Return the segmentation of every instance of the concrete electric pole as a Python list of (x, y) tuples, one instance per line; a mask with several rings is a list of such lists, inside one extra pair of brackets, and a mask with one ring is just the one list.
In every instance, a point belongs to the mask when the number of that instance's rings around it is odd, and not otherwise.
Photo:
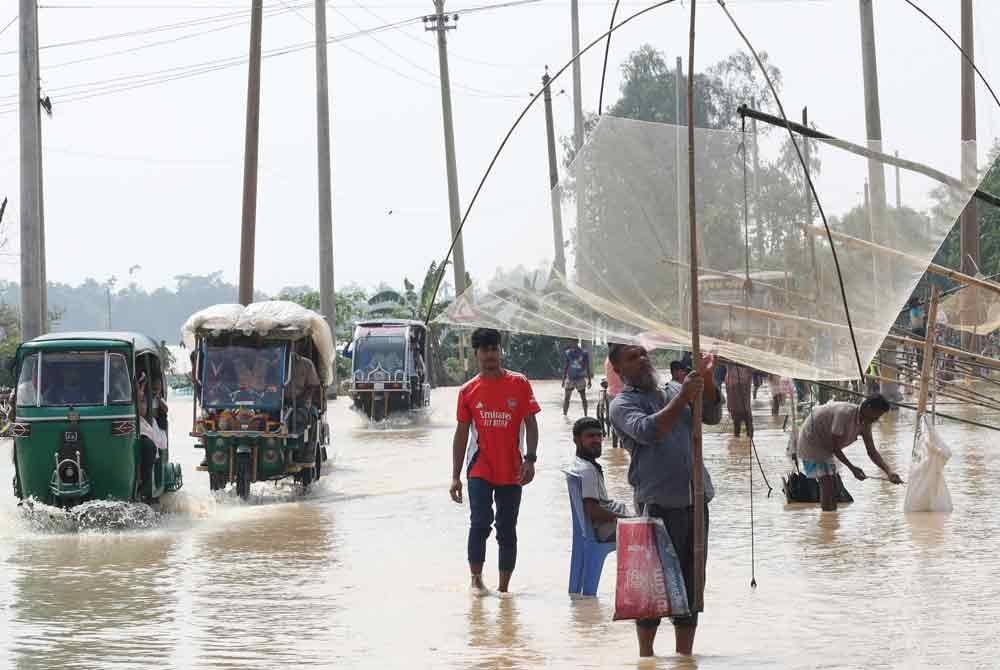
[[(866, 129), (868, 148), (882, 152), (882, 136), (873, 11), (873, 0), (859, 0)], [(870, 218), (874, 223), (872, 243), (892, 245), (891, 229), (888, 225), (885, 176), (883, 163), (876, 160), (868, 160), (868, 173), (870, 205)], [(881, 383), (881, 393), (893, 402), (902, 399), (895, 381)], [(876, 262), (876, 272), (883, 278), (890, 277), (890, 288), (894, 288), (895, 274), (892, 267), (888, 267), (888, 272), (880, 271), (887, 265), (880, 260)], [(895, 370), (895, 356), (891, 354), (882, 354), (883, 369)], [(896, 373), (892, 372), (889, 377), (896, 379)]]
[(38, 36), (37, 27), (37, 0), (19, 0), (19, 139), (20, 161), (20, 251), (21, 273), (21, 337), (24, 342), (42, 334), (44, 327), (41, 276), (41, 228), (40, 151), (39, 137), (40, 129)]
[(558, 183), (558, 168), (555, 141), (551, 91), (549, 87), (550, 78), (547, 66), (542, 79), (544, 90), (543, 99), (544, 99), (548, 162), (549, 166), (549, 179), (553, 224), (554, 246), (555, 255), (554, 260), (556, 269), (564, 279), (566, 275), (565, 250), (562, 226), (560, 194), (557, 189)]
[[(962, 150), (961, 177), (966, 188), (975, 188), (978, 180), (975, 76), (973, 66), (964, 56), (960, 56), (961, 68), (961, 130)], [(960, 258), (959, 268), (964, 274), (975, 275), (979, 272), (980, 256), (980, 230), (976, 199), (971, 198), (960, 216)], [(973, 9), (973, 0), (961, 0), (961, 48), (969, 59), (975, 59)], [(961, 309), (963, 322), (969, 324), (979, 321), (975, 291), (963, 291)], [(973, 334), (962, 331), (962, 348), (968, 350), (979, 347)]]
[(255, 229), (258, 165), (260, 96), (262, 17), (262, 0), (252, 0), (250, 52), (249, 61), (244, 168), (244, 187), (243, 192), (239, 292), (239, 301), (245, 306), (253, 302), (254, 284)]
[[(331, 152), (329, 106), (326, 13), (326, 0), (315, 0), (317, 111), (318, 208), (319, 216), (319, 256), (321, 313), (331, 330), (336, 352), (336, 300), (334, 278), (334, 257), (333, 242)], [(337, 397), (337, 371), (334, 363), (333, 370), (333, 379), (329, 387), (332, 396)]]
[(571, 42), (572, 54), (574, 58), (572, 66), (573, 101), (574, 111), (574, 149), (578, 152), (582, 146), (584, 137), (584, 122), (582, 108), (582, 91), (581, 64), (578, 56), (580, 49), (579, 11), (578, 0), (571, 0)]
[[(460, 233), (461, 217), (458, 189), (452, 109), (447, 51), (446, 31), (455, 29), (458, 15), (445, 15), (444, 10), (444, 0), (434, 0), (435, 14), (424, 17), (425, 30), (437, 32), (438, 50), (446, 165), (446, 171), (451, 229), (451, 235), (455, 242), (452, 256), (453, 260), (455, 289), (456, 297), (461, 295), (466, 289), (466, 277), (463, 241)], [(468, 372), (468, 361), (465, 354), (465, 333), (460, 333), (459, 338), (460, 356), (464, 370)]]

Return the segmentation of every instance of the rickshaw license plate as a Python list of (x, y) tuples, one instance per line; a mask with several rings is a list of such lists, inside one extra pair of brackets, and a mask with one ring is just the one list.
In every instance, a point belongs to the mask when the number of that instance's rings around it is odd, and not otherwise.
[(375, 391), (384, 391), (384, 383), (382, 382), (375, 382), (373, 387)]
[(65, 443), (77, 443), (79, 440), (79, 435), (78, 431), (64, 431), (63, 439)]

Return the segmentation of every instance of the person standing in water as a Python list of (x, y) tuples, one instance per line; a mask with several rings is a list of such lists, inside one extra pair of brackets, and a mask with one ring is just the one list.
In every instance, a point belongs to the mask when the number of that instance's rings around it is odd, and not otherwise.
[(741, 434), (741, 426), (745, 423), (748, 436), (752, 439), (754, 435), (754, 431), (751, 399), (753, 376), (751, 369), (731, 362), (727, 367), (725, 382), (727, 408), (734, 425), (734, 434), (738, 439)]
[[(500, 333), (493, 329), (480, 328), (472, 333), (472, 345), (480, 370), (479, 374), (463, 386), (458, 394), (457, 425), (453, 441), (453, 464), (450, 496), (455, 503), (463, 503), (461, 473), (464, 463), (468, 486), (470, 521), (467, 551), (473, 592), (479, 595), (489, 594), (482, 577), (487, 541), (494, 524), (499, 548), (499, 592), (507, 592), (516, 561), (517, 547), (516, 527), (523, 487), (533, 481), (538, 442), (538, 428), (535, 416), (540, 410), (528, 380), (522, 375), (501, 368)], [(526, 442), (526, 451), (522, 454), (522, 442)]]
[(586, 391), (592, 384), (592, 374), (590, 358), (588, 353), (580, 347), (579, 342), (573, 341), (564, 353), (564, 363), (563, 384), (565, 392), (563, 407), (564, 417), (568, 414), (569, 407), (573, 392), (577, 390), (581, 399), (584, 417), (588, 415)]
[(801, 463), (803, 475), (819, 481), (821, 506), (824, 511), (837, 511), (836, 492), (837, 461), (843, 463), (858, 481), (866, 479), (864, 471), (852, 464), (843, 453), (843, 449), (862, 437), (869, 457), (875, 465), (885, 472), (889, 481), (896, 484), (902, 483), (901, 478), (890, 469), (875, 446), (872, 435), (872, 425), (891, 409), (889, 402), (881, 395), (872, 395), (858, 405), (847, 402), (834, 401), (816, 407), (804, 422), (797, 440), (797, 454)]
[[(691, 455), (693, 416), (691, 404), (700, 393), (703, 400), (703, 423), (713, 425), (721, 421), (721, 397), (714, 383), (714, 356), (703, 357), (693, 372), (689, 373), (681, 384), (672, 381), (663, 387), (644, 348), (613, 343), (609, 348), (609, 358), (627, 385), (611, 404), (611, 420), (631, 458), (627, 479), (634, 489), (634, 501), (638, 511), (662, 519), (676, 551), (689, 597), (693, 593), (695, 565), (694, 550), (694, 511), (691, 486), (693, 469)], [(692, 653), (698, 617), (696, 612), (688, 616), (673, 618), (677, 653), (688, 655)], [(640, 656), (651, 656), (660, 619), (636, 620), (636, 627)], [(712, 482), (706, 468), (704, 472), (705, 536), (707, 542), (709, 525), (708, 502), (715, 496)]]

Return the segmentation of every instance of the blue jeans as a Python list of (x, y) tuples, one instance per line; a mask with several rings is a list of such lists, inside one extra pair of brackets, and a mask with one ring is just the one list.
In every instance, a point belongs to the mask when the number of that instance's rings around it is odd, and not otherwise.
[[(522, 486), (518, 485), (495, 486), (481, 478), (468, 478), (468, 493), (471, 522), (468, 540), (468, 560), (470, 564), (480, 564), (485, 563), (487, 540), (491, 532), (491, 524), (495, 523), (499, 548), (499, 571), (504, 572), (512, 572), (515, 568), (517, 548), (516, 526), (522, 492)], [(493, 508), (494, 500), (496, 505), (496, 515)]]

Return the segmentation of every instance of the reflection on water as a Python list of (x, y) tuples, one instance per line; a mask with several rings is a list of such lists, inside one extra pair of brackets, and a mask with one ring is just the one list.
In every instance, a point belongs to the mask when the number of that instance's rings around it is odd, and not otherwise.
[[(469, 509), (448, 499), (455, 389), (436, 390), (434, 412), (415, 421), (396, 419), (370, 426), (340, 399), (333, 405), (334, 446), (324, 479), (304, 496), (297, 486), (258, 484), (248, 505), (228, 493), (212, 496), (182, 422), (175, 422), (172, 451), (184, 466), (186, 489), (166, 500), (153, 528), (77, 533), (27, 523), (7, 493), (0, 501), (0, 596), (6, 615), (0, 623), (0, 656), (10, 668), (442, 667), (449, 668), (619, 667), (623, 668), (890, 667), (940, 666), (989, 667), (999, 647), (993, 624), (1000, 616), (1000, 544), (995, 523), (998, 495), (992, 483), (1000, 463), (995, 436), (945, 422), (939, 428), (955, 453), (946, 472), (956, 509), (952, 515), (902, 514), (903, 489), (878, 480), (845, 482), (857, 501), (832, 515), (807, 505), (786, 505), (779, 481), (786, 468), (783, 417), (770, 418), (766, 391), (755, 401), (757, 452), (774, 492), (769, 498), (746, 437), (736, 439), (726, 425), (706, 431), (705, 453), (718, 493), (712, 511), (706, 607), (693, 660), (673, 657), (670, 625), (661, 630), (657, 659), (638, 660), (632, 623), (612, 621), (616, 558), (608, 557), (597, 599), (570, 599), (566, 594), (571, 533), (565, 482), (559, 468), (572, 460), (571, 420), (561, 417), (562, 390), (554, 383), (539, 383), (541, 446), (536, 481), (525, 490), (519, 526), (520, 551), (512, 598), (470, 598), (464, 550)], [(912, 445), (913, 415), (905, 412), (885, 418), (876, 431), (876, 443), (904, 477)], [(602, 459), (611, 497), (631, 501), (627, 453), (606, 446)], [(749, 485), (754, 476), (754, 544), (758, 589), (751, 590)], [(496, 548), (491, 542), (486, 567), (487, 583), (496, 583)], [(860, 443), (847, 452), (858, 465), (874, 473)], [(0, 481), (10, 481), (10, 457), (0, 453)]]

